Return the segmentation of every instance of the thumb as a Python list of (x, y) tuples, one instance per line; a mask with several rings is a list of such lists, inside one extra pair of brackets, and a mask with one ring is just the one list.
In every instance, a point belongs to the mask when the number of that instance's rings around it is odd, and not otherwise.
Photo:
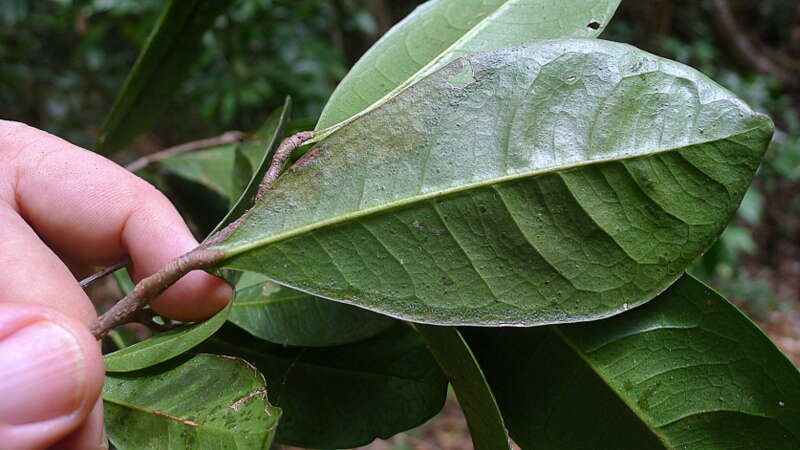
[[(26, 304), (0, 303), (0, 441), (6, 449), (25, 449), (44, 448), (58, 443), (76, 429), (80, 429), (81, 443), (69, 442), (68, 446), (88, 449), (99, 448), (105, 444), (102, 423), (96, 416), (103, 411), (95, 406), (102, 387), (104, 372), (99, 346), (83, 324), (46, 307)], [(93, 409), (98, 412), (88, 417)]]

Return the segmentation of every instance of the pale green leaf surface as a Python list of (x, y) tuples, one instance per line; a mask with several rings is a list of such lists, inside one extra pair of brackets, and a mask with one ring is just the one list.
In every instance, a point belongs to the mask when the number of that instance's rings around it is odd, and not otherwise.
[(141, 371), (107, 376), (103, 392), (106, 428), (111, 442), (119, 450), (162, 449), (265, 449), (270, 447), (282, 411), (268, 403), (264, 378), (258, 371), (240, 359), (202, 354), (188, 359), (178, 359)]
[(179, 154), (158, 161), (157, 165), (162, 170), (192, 182), (197, 183), (226, 199), (232, 196), (234, 189), (232, 175), (234, 164), (235, 150), (239, 143), (212, 147)]
[(391, 318), (373, 313), (360, 308), (319, 298), (272, 283), (267, 281), (241, 289), (237, 289), (229, 320), (256, 337), (275, 343), (286, 345), (312, 347), (341, 345), (366, 339), (383, 331), (396, 322)]
[(614, 318), (588, 323), (521, 329), (463, 329), (488, 378), (514, 441), (524, 449), (645, 449), (656, 448), (683, 449), (800, 449), (800, 372), (751, 321), (718, 294), (688, 274), (651, 302)]
[[(401, 93), (386, 104), (340, 129), (318, 144), (309, 163), (283, 174), (267, 197), (246, 215), (240, 227), (216, 246), (228, 256), (222, 267), (261, 272), (276, 282), (309, 293), (413, 321), (453, 325), (530, 325), (590, 320), (610, 316), (647, 301), (668, 287), (718, 236), (741, 200), (770, 138), (773, 124), (697, 71), (625, 45), (589, 39), (536, 41), (460, 59)], [(461, 89), (447, 81), (464, 70), (469, 65), (476, 81)]]
[(621, 0), (432, 0), (422, 5), (391, 29), (363, 55), (337, 87), (322, 112), (316, 129), (320, 130), (335, 125), (366, 109), (380, 100), (387, 98), (460, 57), (475, 53), (523, 43), (534, 38), (594, 37), (600, 34), (614, 13)]
[(440, 411), (446, 398), (447, 381), (420, 337), (409, 326), (398, 324), (385, 332), (368, 340), (342, 346), (322, 348), (285, 347), (258, 340), (238, 330), (226, 327), (204, 345), (204, 350), (239, 356), (258, 367), (267, 379), (271, 401), (284, 411), (276, 439), (277, 443), (305, 448), (350, 448), (364, 445), (377, 438), (386, 438), (424, 423)]
[(474, 450), (496, 450), (509, 449), (509, 438), (504, 425), (502, 416), (490, 387), (468, 344), (463, 338), (457, 328), (417, 324), (414, 327), (426, 341), (433, 355), (452, 385), (468, 424)]
[(185, 326), (162, 333), (104, 356), (104, 364), (107, 372), (128, 372), (143, 369), (163, 362), (180, 355), (201, 343), (216, 332), (225, 322), (229, 315), (231, 308), (231, 304), (210, 318), (202, 322)]
[(154, 27), (105, 120), (95, 150), (100, 154), (109, 155), (123, 148), (151, 126), (164, 110), (182, 82), (202, 49), (202, 36), (213, 24), (215, 19), (231, 4), (233, 0), (170, 0), (165, 3), (163, 11)]

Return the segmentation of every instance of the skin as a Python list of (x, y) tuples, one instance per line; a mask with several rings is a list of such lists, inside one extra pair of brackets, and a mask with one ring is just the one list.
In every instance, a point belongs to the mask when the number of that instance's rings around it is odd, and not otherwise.
[[(171, 260), (198, 245), (172, 204), (154, 187), (109, 160), (49, 134), (20, 123), (0, 120), (0, 397), (0, 441), (10, 449), (62, 448), (67, 449), (104, 448), (106, 441), (103, 429), (101, 391), (104, 372), (99, 346), (88, 331), (88, 326), (96, 317), (94, 307), (76, 281), (87, 266), (107, 266), (129, 255), (132, 261), (131, 273), (135, 281), (155, 272)], [(205, 319), (223, 308), (233, 295), (227, 283), (199, 270), (185, 276), (150, 304), (160, 314), (176, 320), (191, 321)]]

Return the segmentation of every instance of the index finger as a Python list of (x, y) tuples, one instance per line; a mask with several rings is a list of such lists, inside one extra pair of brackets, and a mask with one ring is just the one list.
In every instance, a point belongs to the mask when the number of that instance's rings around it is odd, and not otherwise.
[[(194, 248), (197, 244), (181, 217), (169, 201), (155, 188), (111, 161), (44, 132), (19, 123), (0, 120), (0, 179), (5, 185), (0, 187), (0, 201), (4, 201), (29, 223), (44, 241), (60, 255), (74, 261), (97, 265), (106, 265), (130, 255), (132, 262), (132, 275), (135, 281), (154, 273), (172, 259)], [(194, 271), (184, 277), (155, 300), (151, 305), (161, 314), (179, 320), (197, 320), (210, 316), (224, 307), (232, 295), (231, 289), (225, 282), (202, 271)]]

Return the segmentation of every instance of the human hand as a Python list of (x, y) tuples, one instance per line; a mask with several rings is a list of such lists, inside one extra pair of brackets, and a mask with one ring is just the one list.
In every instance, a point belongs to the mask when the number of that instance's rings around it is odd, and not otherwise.
[[(7, 450), (43, 448), (83, 449), (104, 448), (108, 445), (103, 431), (102, 402), (99, 398), (105, 372), (99, 346), (86, 327), (96, 318), (93, 306), (68, 267), (86, 265), (105, 266), (129, 256), (132, 261), (132, 277), (136, 281), (158, 270), (169, 261), (198, 245), (170, 201), (149, 184), (110, 161), (49, 134), (20, 123), (0, 120), (0, 447)], [(151, 303), (156, 312), (172, 319), (192, 321), (209, 317), (224, 307), (233, 295), (228, 284), (202, 271), (193, 271)]]

